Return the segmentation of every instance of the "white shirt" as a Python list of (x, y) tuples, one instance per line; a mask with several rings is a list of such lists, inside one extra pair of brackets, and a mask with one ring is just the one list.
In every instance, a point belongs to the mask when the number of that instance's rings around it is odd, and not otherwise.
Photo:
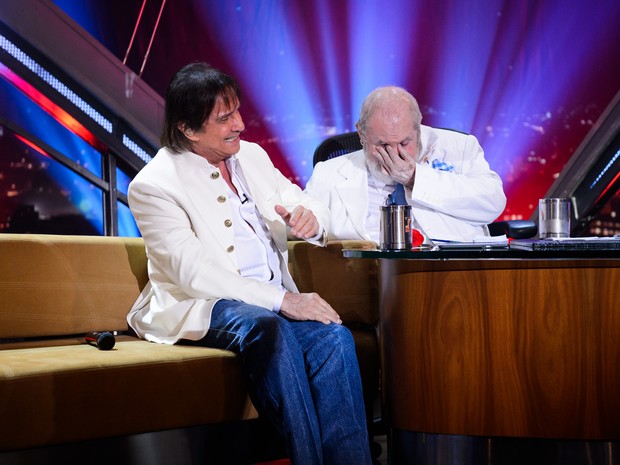
[(381, 213), (380, 207), (386, 205), (388, 197), (394, 190), (396, 185), (395, 183), (387, 184), (377, 179), (373, 176), (371, 171), (367, 168), (368, 182), (368, 208), (365, 220), (365, 230), (368, 236), (367, 239), (371, 240), (379, 244), (381, 235), (380, 226), (380, 221)]
[(235, 247), (237, 252), (240, 275), (274, 285), (281, 290), (273, 305), (274, 312), (279, 310), (286, 291), (282, 285), (282, 277), (279, 264), (279, 256), (269, 231), (246, 188), (241, 173), (236, 170), (236, 160), (234, 156), (227, 159), (226, 163), (231, 175), (231, 181), (237, 190), (238, 195), (228, 188), (228, 200), (231, 204), (232, 216), (232, 224), (235, 234)]

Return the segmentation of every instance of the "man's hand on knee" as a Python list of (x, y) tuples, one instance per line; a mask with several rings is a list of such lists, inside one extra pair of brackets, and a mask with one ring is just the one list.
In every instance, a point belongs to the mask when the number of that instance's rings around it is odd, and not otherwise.
[(342, 320), (332, 307), (316, 293), (293, 293), (287, 292), (285, 295), (281, 305), (280, 312), (287, 317), (296, 320), (312, 320), (321, 322), (327, 324), (332, 323), (341, 324)]

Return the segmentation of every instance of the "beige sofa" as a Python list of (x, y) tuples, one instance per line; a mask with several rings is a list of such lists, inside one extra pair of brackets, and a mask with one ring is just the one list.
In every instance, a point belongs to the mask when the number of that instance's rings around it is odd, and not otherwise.
[[(145, 252), (142, 239), (136, 238), (0, 234), (0, 452), (193, 426), (250, 420), (257, 416), (245, 388), (238, 356), (227, 351), (197, 347), (160, 345), (140, 340), (131, 333), (125, 319), (128, 310), (147, 281)], [(301, 242), (289, 242), (290, 268), (301, 291), (316, 291), (333, 305), (355, 335), (368, 407), (376, 395), (378, 383), (378, 352), (375, 328), (378, 320), (377, 263), (373, 260), (352, 260), (341, 257), (342, 242), (320, 248)], [(83, 335), (89, 331), (118, 331), (113, 350), (103, 351), (84, 343)], [(346, 247), (365, 247), (369, 244), (346, 241)]]

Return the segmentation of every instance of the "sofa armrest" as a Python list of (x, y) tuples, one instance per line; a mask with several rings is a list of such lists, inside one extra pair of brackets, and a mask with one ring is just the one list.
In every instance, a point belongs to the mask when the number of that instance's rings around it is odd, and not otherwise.
[(342, 248), (376, 248), (376, 244), (366, 241), (354, 241), (331, 241), (324, 247), (315, 246), (303, 241), (289, 241), (289, 269), (297, 285), (300, 292), (316, 292), (330, 304), (340, 316), (344, 323), (350, 325), (361, 324), (375, 326), (379, 318), (378, 285), (378, 264), (376, 259), (356, 259), (344, 258), (342, 254)]

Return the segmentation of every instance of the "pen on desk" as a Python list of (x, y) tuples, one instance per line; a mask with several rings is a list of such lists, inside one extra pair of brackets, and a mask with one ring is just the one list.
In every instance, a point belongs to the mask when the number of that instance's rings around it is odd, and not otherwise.
[(431, 251), (437, 251), (441, 250), (441, 245), (444, 244), (450, 244), (455, 243), (455, 241), (442, 239), (436, 239), (430, 238), (429, 240), (432, 245)]

